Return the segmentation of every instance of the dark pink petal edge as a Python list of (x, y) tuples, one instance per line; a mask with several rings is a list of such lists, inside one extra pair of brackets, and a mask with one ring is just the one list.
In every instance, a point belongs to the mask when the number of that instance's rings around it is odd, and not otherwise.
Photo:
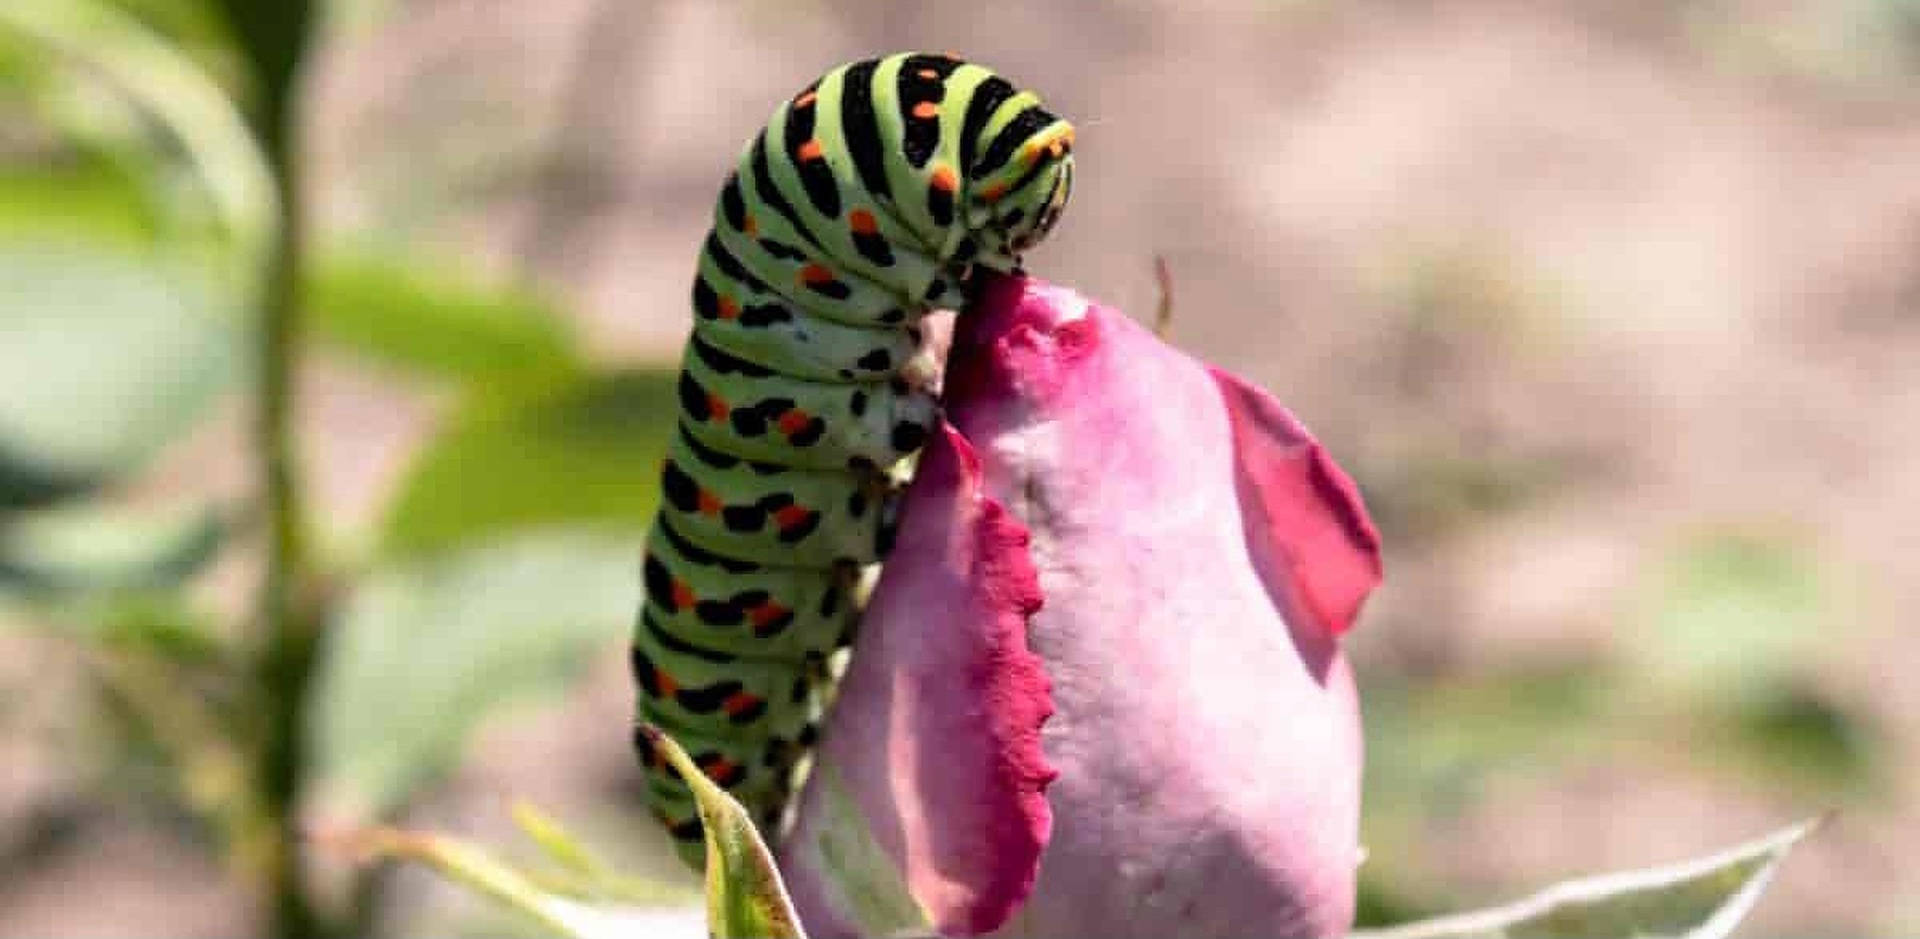
[[(944, 935), (974, 935), (1002, 926), (1031, 893), (1053, 822), (1044, 790), (1056, 775), (1041, 750), (1041, 726), (1054, 710), (1045, 665), (1027, 646), (1027, 621), (1041, 606), (1041, 591), (1028, 549), (1028, 529), (984, 492), (979, 459), (962, 434), (942, 422), (928, 443), (906, 500), (901, 531), (869, 608), (820, 753), (868, 824), (874, 844), (895, 861), (914, 900)], [(782, 864), (803, 915), (835, 916), (821, 931), (856, 928), (850, 907), (811, 842), (822, 834), (812, 827), (821, 817), (817, 779), (803, 796), (802, 821), (783, 846)]]
[[(935, 925), (950, 934), (973, 935), (995, 930), (1025, 901), (1033, 887), (1053, 820), (1044, 791), (1057, 775), (1042, 751), (1041, 727), (1054, 711), (1050, 682), (1043, 662), (1027, 645), (1028, 620), (1042, 607), (1042, 594), (1029, 550), (1029, 531), (998, 502), (984, 494), (979, 458), (963, 435), (943, 422), (918, 472), (932, 477), (926, 485), (930, 492), (954, 491), (961, 500), (978, 503), (969, 541), (956, 546), (971, 550), (972, 577), (985, 605), (977, 620), (978, 638), (957, 637), (974, 645), (975, 660), (961, 675), (963, 697), (954, 706), (963, 712), (970, 697), (984, 720), (983, 758), (988, 767), (983, 778), (974, 778), (964, 762), (966, 721), (945, 724), (950, 736), (926, 741), (954, 759), (951, 770), (930, 780), (933, 806), (943, 827), (951, 828), (956, 851), (943, 875), (963, 866), (977, 867), (973, 901), (952, 910), (934, 910)], [(971, 802), (978, 815), (953, 811)]]

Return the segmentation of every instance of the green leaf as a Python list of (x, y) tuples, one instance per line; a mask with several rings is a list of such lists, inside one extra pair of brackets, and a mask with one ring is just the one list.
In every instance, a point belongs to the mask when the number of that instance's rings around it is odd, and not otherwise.
[[(233, 265), (244, 295), (250, 296), (259, 287), (254, 271), (277, 223), (278, 205), (270, 167), (225, 90), (192, 59), (121, 10), (94, 0), (10, 0), (0, 4), (0, 29), (9, 29), (87, 68), (171, 135), (188, 157), (216, 213), (238, 250)], [(258, 4), (268, 10), (281, 4)]]
[(653, 746), (676, 769), (692, 790), (704, 831), (706, 850), (706, 884), (709, 932), (716, 939), (801, 939), (805, 936), (772, 857), (746, 809), (706, 776), (676, 742), (657, 727), (644, 723), (639, 728)]
[(568, 873), (584, 879), (595, 880), (605, 876), (607, 870), (588, 849), (561, 826), (557, 821), (527, 802), (516, 800), (510, 811), (516, 824), (541, 850), (544, 855)]
[(159, 219), (148, 201), (148, 193), (139, 182), (105, 160), (81, 157), (56, 164), (0, 167), (0, 237), (9, 242), (54, 238), (98, 243), (120, 249), (150, 246), (159, 230)]
[(1476, 798), (1488, 774), (1515, 775), (1551, 773), (1569, 760), (1592, 757), (1603, 722), (1598, 715), (1610, 689), (1604, 675), (1588, 662), (1542, 665), (1456, 677), (1443, 681), (1406, 680), (1386, 673), (1370, 683), (1364, 717), (1369, 756), (1366, 789), (1368, 843), (1400, 842), (1386, 834), (1395, 828), (1416, 828), (1428, 819), (1462, 809)]
[(100, 649), (115, 650), (160, 664), (177, 675), (231, 675), (228, 641), (214, 615), (191, 604), (183, 591), (166, 591), (121, 595), (90, 609), (89, 624), (95, 630), (91, 637)]
[(1825, 641), (1826, 593), (1812, 556), (1785, 539), (1742, 530), (1708, 531), (1688, 541), (1670, 559), (1647, 626), (1638, 635), (1646, 658), (1641, 673), (1674, 689), (1719, 701), (1763, 699), (1792, 680), (1796, 671)]
[(231, 46), (233, 39), (221, 17), (208, 0), (112, 0), (113, 4), (176, 45), (198, 49), (209, 49)]
[(313, 706), (315, 761), (324, 786), (321, 800), (335, 816), (368, 817), (399, 805), (413, 789), (455, 765), (472, 730), (506, 704), (561, 690), (579, 665), (625, 634), (639, 600), (638, 541), (551, 530), (377, 572), (359, 585), (330, 635)]
[(381, 362), (440, 377), (490, 385), (548, 380), (574, 373), (579, 368), (564, 318), (546, 304), (520, 291), (474, 285), (418, 258), (398, 258), (366, 252), (333, 252), (312, 263), (305, 295), (318, 336)]
[(1719, 939), (1729, 936), (1755, 905), (1789, 850), (1823, 823), (1817, 819), (1792, 826), (1749, 843), (1709, 857), (1675, 865), (1606, 875), (1561, 883), (1521, 901), (1501, 907), (1377, 930), (1357, 930), (1351, 939), (1629, 939), (1654, 936), (1690, 939)]
[(1371, 926), (1442, 911), (1451, 892), (1417, 848), (1433, 832), (1435, 821), (1467, 814), (1485, 798), (1488, 779), (1519, 781), (1566, 772), (1567, 764), (1611, 760), (1620, 748), (1604, 712), (1613, 687), (1607, 675), (1589, 660), (1555, 663), (1540, 663), (1437, 679), (1415, 678), (1384, 670), (1369, 680), (1363, 712), (1368, 758), (1363, 797), (1362, 841), (1373, 848), (1371, 859), (1361, 868), (1356, 923)]
[[(273, 195), (256, 149), (220, 85), (174, 43), (153, 34), (152, 27), (113, 5), (82, 0), (74, 5), (24, 0), (0, 10), (0, 118), (15, 126), (28, 148), (26, 159), (0, 169), (0, 232), (38, 238), (54, 236), (141, 250), (200, 265), (226, 289), (245, 295), (259, 283), (254, 261), (273, 220)], [(138, 16), (164, 28), (194, 31), (206, 27), (205, 11), (178, 0), (130, 0)]]
[(384, 526), (384, 546), (390, 554), (439, 552), (475, 539), (551, 522), (592, 522), (610, 530), (638, 534), (650, 523), (657, 499), (657, 482), (667, 436), (677, 420), (672, 372), (652, 371), (597, 375), (549, 387), (475, 396), (424, 450), (401, 485)]
[(690, 903), (700, 900), (699, 893), (678, 886), (620, 873), (599, 858), (585, 843), (550, 816), (525, 801), (516, 801), (510, 809), (515, 823), (540, 850), (545, 859), (560, 868), (556, 873), (537, 872), (530, 875), (544, 890), (577, 899), (603, 904), (656, 906)]
[(349, 849), (361, 857), (406, 860), (425, 864), (443, 876), (527, 916), (557, 934), (575, 939), (631, 939), (642, 936), (664, 939), (697, 939), (706, 935), (695, 910), (684, 908), (654, 908), (587, 903), (546, 890), (531, 876), (492, 857), (486, 850), (446, 836), (379, 828), (322, 835), (320, 843)]
[(1879, 734), (1865, 715), (1854, 713), (1808, 682), (1790, 682), (1774, 689), (1772, 694), (1705, 709), (1701, 739), (1712, 743), (1707, 756), (1720, 756), (1741, 765), (1754, 781), (1837, 797), (1846, 789), (1881, 783)]
[(141, 463), (192, 425), (232, 377), (233, 336), (227, 324), (207, 312), (210, 301), (165, 270), (81, 244), (0, 242), (0, 508), (36, 505), (94, 486)]
[(336, 39), (343, 38), (355, 38), (370, 33), (393, 16), (397, 0), (331, 0), (322, 8), (327, 19), (322, 28), (327, 36)]
[(40, 594), (67, 594), (154, 589), (176, 586), (212, 559), (227, 531), (225, 520), (209, 506), (190, 504), (163, 509), (139, 511), (90, 503), (17, 513), (0, 519), (0, 586)]

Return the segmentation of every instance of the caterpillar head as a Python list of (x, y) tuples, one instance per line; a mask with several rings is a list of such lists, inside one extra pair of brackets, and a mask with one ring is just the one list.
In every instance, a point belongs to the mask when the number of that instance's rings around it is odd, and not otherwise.
[(978, 261), (990, 267), (1009, 269), (1018, 267), (1021, 255), (1044, 239), (1059, 219), (1071, 194), (1073, 126), (1056, 118), (1029, 137), (1006, 164), (989, 177), (975, 182), (975, 196), (986, 208), (986, 218), (978, 233), (982, 250)]

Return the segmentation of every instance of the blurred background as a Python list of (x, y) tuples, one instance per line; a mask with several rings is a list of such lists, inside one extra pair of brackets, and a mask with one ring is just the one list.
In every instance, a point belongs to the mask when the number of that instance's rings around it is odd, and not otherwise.
[[(294, 898), (276, 844), (380, 818), (506, 844), (510, 797), (541, 804), (629, 870), (681, 879), (642, 810), (626, 738), (631, 698), (623, 655), (695, 251), (724, 171), (776, 102), (833, 63), (896, 48), (956, 49), (1034, 87), (1080, 127), (1075, 205), (1032, 267), (1145, 318), (1157, 302), (1152, 257), (1165, 256), (1175, 283), (1173, 342), (1272, 388), (1359, 480), (1387, 540), (1389, 578), (1352, 636), (1369, 736), (1361, 922), (1380, 923), (1503, 900), (1563, 876), (1688, 858), (1832, 807), (1839, 818), (1791, 860), (1746, 935), (1909, 936), (1920, 930), (1920, 680), (1920, 478), (1920, 3), (1913, 0), (1592, 0), (951, 3), (664, 0), (333, 0), (293, 31), (299, 3), (200, 0), (10, 0), (0, 15), (0, 935), (264, 935), (322, 922), (310, 934), (498, 934), (525, 928), (417, 871), (361, 875), (316, 839)], [(306, 538), (288, 543), (261, 491), (253, 426), (262, 382), (283, 388)], [(278, 621), (258, 588), (272, 546), (300, 563)], [(259, 309), (306, 322), (279, 382)], [(298, 133), (260, 147), (239, 120), (284, 112)], [(302, 621), (325, 625), (308, 657), (283, 652)], [(272, 212), (276, 170), (295, 196)]]

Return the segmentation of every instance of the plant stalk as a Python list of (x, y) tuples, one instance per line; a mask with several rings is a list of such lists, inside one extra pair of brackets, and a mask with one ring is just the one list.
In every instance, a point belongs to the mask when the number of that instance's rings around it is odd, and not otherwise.
[(262, 104), (256, 128), (273, 175), (280, 220), (265, 256), (256, 352), (259, 386), (255, 447), (266, 518), (266, 567), (260, 601), (262, 644), (254, 678), (263, 725), (258, 743), (256, 771), (263, 803), (275, 831), (262, 873), (271, 924), (269, 934), (286, 939), (319, 939), (335, 933), (313, 902), (306, 875), (298, 804), (307, 751), (304, 716), (325, 616), (322, 592), (311, 561), (295, 426), (303, 333), (299, 288), (305, 243), (305, 216), (299, 171), (296, 112), (285, 87)]

